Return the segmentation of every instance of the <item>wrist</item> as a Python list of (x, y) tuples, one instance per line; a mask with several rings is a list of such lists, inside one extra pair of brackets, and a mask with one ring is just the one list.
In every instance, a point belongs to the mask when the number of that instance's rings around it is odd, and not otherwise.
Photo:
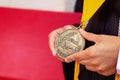
[(116, 69), (118, 74), (120, 74), (120, 48), (119, 51), (118, 56)]

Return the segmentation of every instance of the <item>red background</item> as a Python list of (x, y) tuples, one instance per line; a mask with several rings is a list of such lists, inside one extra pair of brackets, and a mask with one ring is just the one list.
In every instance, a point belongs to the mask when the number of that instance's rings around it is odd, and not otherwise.
[(70, 24), (79, 23), (81, 14), (77, 13), (66, 13), (58, 12), (42, 11), (28, 10), (16, 9), (4, 8), (0, 8), (0, 80), (64, 80), (64, 77), (61, 62), (54, 57), (52, 55), (49, 49), (48, 42), (48, 34), (53, 30), (59, 27)]

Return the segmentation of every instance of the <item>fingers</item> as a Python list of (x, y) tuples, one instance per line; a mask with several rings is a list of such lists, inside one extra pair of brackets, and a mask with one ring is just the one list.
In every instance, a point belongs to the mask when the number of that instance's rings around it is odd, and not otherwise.
[(86, 49), (74, 54), (69, 56), (66, 58), (65, 57), (65, 62), (70, 62), (78, 60), (77, 61), (89, 60), (95, 58), (97, 56), (96, 52), (97, 54), (95, 47), (97, 46), (94, 45)]
[(56, 52), (54, 48), (54, 44), (56, 37), (57, 39), (58, 34), (59, 33), (57, 33), (54, 31), (50, 33), (49, 38), (49, 46), (51, 51), (54, 56), (56, 56)]
[(71, 29), (75, 26), (69, 25), (68, 25), (64, 26), (64, 28), (65, 30), (70, 29)]
[(49, 34), (49, 44), (50, 50), (51, 50), (53, 55), (56, 56), (55, 45), (54, 47), (55, 43), (55, 42), (59, 35), (64, 31), (68, 29), (72, 29), (74, 27), (72, 25), (68, 25), (66, 26), (62, 27), (64, 28), (59, 28), (53, 31)]
[(65, 57), (65, 62), (70, 63), (68, 62), (77, 61), (85, 60), (89, 58), (90, 57), (86, 55), (88, 54), (86, 50), (82, 51), (81, 51), (72, 55), (71, 55), (66, 58)]
[(53, 55), (56, 56), (56, 52), (54, 47), (56, 46), (54, 46), (56, 38), (60, 35), (61, 31), (62, 33), (64, 29), (62, 28), (58, 28), (60, 29), (57, 29), (53, 31), (49, 34), (49, 44), (50, 50), (51, 50)]
[(94, 71), (96, 71), (95, 67), (89, 66), (87, 65), (85, 66), (87, 70)]
[(80, 29), (80, 32), (82, 36), (86, 39), (90, 41), (96, 42), (100, 41), (101, 38), (100, 35), (98, 35), (91, 33), (84, 31), (86, 30)]
[(85, 65), (86, 69), (92, 71), (96, 72), (102, 75), (107, 76), (114, 74), (116, 70), (116, 68), (106, 69), (102, 66), (98, 65), (99, 66), (89, 65)]

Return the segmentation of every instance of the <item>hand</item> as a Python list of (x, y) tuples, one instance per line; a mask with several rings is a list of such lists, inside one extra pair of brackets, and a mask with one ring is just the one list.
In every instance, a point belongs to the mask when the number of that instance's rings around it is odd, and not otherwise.
[(76, 61), (76, 60), (80, 62), (81, 64), (85, 65), (85, 67), (89, 70), (94, 71), (105, 76), (111, 75), (115, 73), (116, 71), (116, 65), (118, 53), (118, 51), (120, 47), (120, 37), (114, 36), (102, 35), (98, 35), (84, 31), (85, 30), (80, 29), (80, 32), (83, 37), (88, 40), (91, 41), (95, 42), (96, 43), (92, 46), (84, 50), (79, 52), (67, 57), (66, 59), (65, 57), (65, 61), (67, 62)]
[[(56, 52), (54, 46), (56, 39), (60, 36), (58, 35), (64, 31), (64, 30), (74, 28), (70, 25), (66, 25), (68, 26), (65, 26), (61, 28), (57, 29), (53, 31), (49, 34), (49, 44), (50, 50), (51, 50), (53, 55), (56, 56)], [(61, 60), (59, 57), (58, 58)]]

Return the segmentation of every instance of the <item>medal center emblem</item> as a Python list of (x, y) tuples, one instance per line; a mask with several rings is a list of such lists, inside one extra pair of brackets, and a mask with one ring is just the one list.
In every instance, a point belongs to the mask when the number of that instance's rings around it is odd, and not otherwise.
[(55, 49), (57, 53), (57, 54), (60, 58), (64, 58), (70, 55), (80, 51), (81, 50), (83, 50), (85, 43), (85, 41), (82, 37), (79, 31), (80, 30), (74, 29), (69, 29), (61, 33), (57, 40), (56, 41), (55, 45)]

